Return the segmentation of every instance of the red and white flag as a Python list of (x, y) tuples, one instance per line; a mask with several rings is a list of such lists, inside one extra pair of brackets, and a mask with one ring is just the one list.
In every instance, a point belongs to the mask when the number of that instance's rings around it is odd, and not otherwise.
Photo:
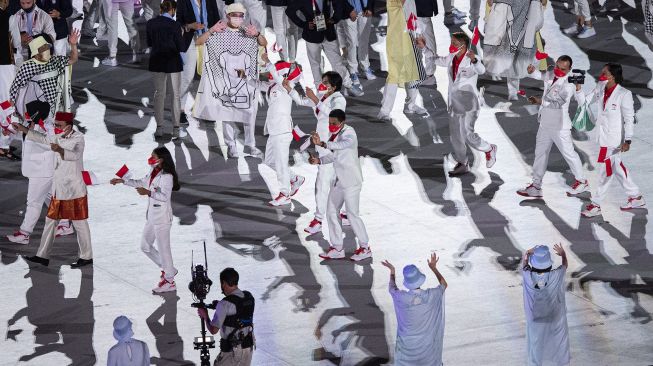
[(125, 164), (114, 174), (118, 177), (122, 179), (131, 179), (129, 178), (133, 175), (132, 174), (128, 167)]
[(97, 177), (93, 172), (89, 171), (82, 171), (82, 177), (84, 182), (87, 186), (100, 184), (100, 183)]
[(474, 29), (473, 35), (471, 43), (475, 46), (477, 45), (480, 39), (480, 32), (478, 27), (477, 25)]
[(535, 58), (538, 60), (542, 60), (548, 58), (548, 54), (543, 52), (541, 52), (538, 50), (536, 50)]
[(0, 119), (0, 127), (3, 129), (8, 130), (12, 132), (15, 132), (11, 124), (11, 117), (14, 112), (14, 108), (11, 104), (9, 100), (7, 100), (0, 103), (1, 112)]
[(303, 141), (300, 146), (300, 151), (304, 151), (309, 147), (311, 142), (310, 135), (303, 132), (299, 127), (300, 126), (294, 126), (293, 130), (292, 131), (293, 139), (298, 142), (303, 140)]

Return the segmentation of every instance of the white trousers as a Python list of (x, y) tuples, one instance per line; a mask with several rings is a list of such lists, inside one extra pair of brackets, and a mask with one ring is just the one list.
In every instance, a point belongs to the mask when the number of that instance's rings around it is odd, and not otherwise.
[(181, 75), (179, 95), (180, 95), (180, 105), (181, 111), (184, 111), (185, 109), (187, 99), (191, 92), (191, 86), (195, 77), (198, 57), (198, 50), (195, 43), (195, 36), (194, 38), (185, 54), (183, 69), (183, 71)]
[(561, 130), (544, 128), (540, 125), (536, 137), (535, 156), (533, 166), (533, 182), (536, 186), (541, 187), (542, 180), (547, 168), (550, 150), (554, 143), (569, 166), (572, 173), (576, 180), (583, 181), (585, 180), (582, 164), (578, 154), (575, 151), (570, 129)]
[(345, 42), (347, 50), (346, 58), (348, 70), (351, 73), (356, 73), (359, 66), (363, 71), (370, 67), (369, 54), (370, 38), (372, 22), (372, 18), (359, 15), (356, 21), (352, 21), (349, 19), (343, 19), (338, 23), (344, 31), (345, 38)]
[(276, 43), (281, 49), (280, 53), (282, 59), (293, 63), (296, 60), (297, 46), (300, 34), (299, 33), (299, 28), (291, 21), (289, 19), (285, 13), (287, 6), (270, 6), (273, 28), (276, 38)]
[[(90, 231), (87, 220), (72, 220), (72, 224), (76, 232), (79, 247), (78, 258), (87, 260), (93, 258)], [(42, 258), (49, 258), (49, 254), (56, 235), (56, 229), (59, 223), (59, 220), (54, 220), (46, 217), (45, 224), (39, 247), (36, 255)]]
[[(173, 262), (170, 241), (170, 237), (171, 223), (163, 224), (155, 224), (148, 220), (147, 220), (145, 225), (141, 242), (141, 250), (160, 268), (165, 272), (165, 278), (171, 282), (178, 270), (173, 266)], [(156, 247), (153, 245), (156, 241)]]
[(587, 22), (591, 21), (591, 15), (590, 8), (588, 0), (575, 0), (574, 3), (574, 12), (577, 16), (581, 16), (583, 17), (585, 22)]
[(130, 45), (133, 51), (135, 52), (139, 50), (139, 37), (133, 21), (134, 5), (134, 1), (127, 1), (125, 2), (117, 3), (105, 2), (104, 10), (107, 21), (108, 45), (110, 57), (116, 57), (117, 53), (118, 39), (118, 19), (119, 13), (121, 14), (125, 24), (130, 41)]
[[(248, 121), (243, 121), (244, 131), (244, 145), (254, 148), (256, 146), (255, 135), (255, 128), (256, 116), (258, 107), (258, 103), (254, 101), (253, 107), (254, 111), (250, 120)], [(223, 121), (223, 136), (226, 144), (235, 148), (236, 144), (236, 136), (238, 132), (238, 127), (236, 126), (236, 122), (240, 122), (242, 121)]]
[[(267, 21), (267, 12), (262, 0), (236, 0), (235, 2), (241, 3), (247, 10), (245, 23), (250, 22), (255, 25), (257, 29), (261, 32), (265, 29)], [(225, 14), (220, 14), (220, 19), (225, 19)]]
[(180, 89), (181, 73), (167, 73), (157, 72), (153, 74), (154, 82), (154, 104), (155, 118), (158, 128), (164, 125), (164, 111), (167, 87), (168, 82), (170, 82), (172, 93), (172, 104), (171, 108), (173, 127), (180, 127)]
[(268, 137), (265, 149), (265, 156), (264, 163), (275, 170), (279, 186), (280, 192), (289, 197), (290, 188), (291, 175), (296, 176), (291, 171), (289, 167), (289, 149), (293, 138), (291, 133), (283, 133), (285, 134), (273, 135)]
[(37, 222), (41, 214), (41, 211), (44, 204), (49, 205), (51, 197), (51, 193), (53, 182), (53, 177), (28, 178), (27, 204), (24, 215), (24, 218), (20, 228), (21, 231), (28, 234), (32, 233)]
[[(393, 108), (396, 97), (398, 89), (398, 84), (386, 84), (384, 88), (381, 108), (380, 113), (384, 115), (390, 115)], [(408, 84), (405, 84), (406, 91), (407, 95), (407, 104), (412, 105), (416, 103), (419, 92), (417, 88), (409, 88)]]
[(359, 208), (361, 185), (348, 188), (344, 188), (337, 183), (330, 189), (328, 197), (327, 216), (329, 227), (330, 245), (338, 250), (342, 250), (343, 246), (343, 236), (342, 225), (340, 215), (340, 210), (346, 203), (347, 211), (347, 217), (358, 240), (360, 246), (364, 248), (368, 247), (369, 240), (365, 226), (359, 214)]
[(627, 197), (637, 197), (641, 194), (639, 188), (632, 179), (631, 172), (627, 170), (621, 158), (621, 153), (618, 153), (606, 159), (604, 163), (599, 163), (600, 169), (600, 174), (599, 183), (595, 194), (592, 195), (592, 202), (598, 205), (602, 203), (607, 193), (611, 181), (615, 175), (617, 179)]
[(519, 90), (520, 84), (520, 79), (512, 78), (507, 78), (507, 81), (508, 95), (517, 95)]
[(335, 181), (336, 176), (333, 164), (327, 164), (323, 165), (318, 165), (318, 171), (315, 184), (315, 190), (316, 208), (314, 216), (318, 221), (324, 221), (327, 213), (327, 207), (329, 195), (329, 192)]
[(146, 21), (148, 21), (157, 16), (160, 14), (160, 10), (161, 0), (145, 0), (141, 1), (143, 12), (143, 16)]
[(431, 17), (418, 17), (418, 31), (421, 35), (425, 39), (428, 52), (423, 52), (424, 56), (424, 67), (428, 74), (434, 74), (435, 70), (435, 60), (437, 57), (437, 52), (436, 41)]
[(326, 40), (321, 43), (306, 43), (307, 53), (315, 84), (319, 84), (322, 79), (322, 73), (320, 68), (321, 60), (321, 53), (323, 50), (326, 56), (334, 70), (342, 77), (344, 87), (349, 89), (352, 85), (352, 81), (349, 72), (346, 67), (337, 42), (335, 41), (326, 41)]
[(453, 157), (458, 163), (467, 164), (467, 145), (479, 151), (486, 152), (491, 150), (490, 144), (481, 138), (474, 130), (475, 123), (478, 117), (478, 111), (474, 111), (464, 114), (450, 114), (449, 119), (449, 123), (450, 137), (453, 150)]

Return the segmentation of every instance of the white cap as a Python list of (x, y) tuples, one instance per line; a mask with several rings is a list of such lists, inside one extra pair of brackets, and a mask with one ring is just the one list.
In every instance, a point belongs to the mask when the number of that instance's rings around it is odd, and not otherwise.
[(246, 8), (240, 3), (238, 3), (234, 2), (226, 7), (225, 12), (226, 14), (235, 13), (246, 13)]

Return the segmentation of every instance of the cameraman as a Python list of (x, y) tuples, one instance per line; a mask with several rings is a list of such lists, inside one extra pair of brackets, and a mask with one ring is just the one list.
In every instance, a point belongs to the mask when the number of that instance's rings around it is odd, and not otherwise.
[(198, 314), (206, 323), (207, 328), (212, 334), (216, 334), (220, 329), (220, 353), (214, 362), (214, 366), (250, 366), (254, 344), (253, 326), (254, 298), (248, 291), (242, 291), (238, 288), (239, 274), (234, 268), (225, 268), (220, 274), (220, 280), (222, 292), (226, 297), (222, 300), (217, 302), (216, 309), (212, 320), (209, 319), (207, 308), (198, 308)]
[[(569, 196), (580, 194), (589, 190), (588, 181), (585, 179), (581, 160), (575, 151), (571, 135), (571, 129), (572, 125), (568, 110), (571, 97), (575, 95), (576, 88), (567, 78), (573, 63), (569, 56), (563, 55), (558, 58), (554, 69), (544, 72), (540, 75), (532, 75), (537, 79), (542, 79), (544, 83), (544, 92), (542, 97), (531, 96), (527, 98), (531, 104), (540, 105), (538, 115), (539, 126), (536, 138), (535, 155), (533, 165), (533, 182), (525, 188), (517, 191), (518, 195), (529, 197), (538, 198), (542, 197), (542, 180), (547, 168), (549, 155), (552, 145), (555, 144), (563, 156), (575, 178), (575, 182), (567, 192)], [(530, 64), (527, 70), (529, 74), (533, 74), (535, 67)]]

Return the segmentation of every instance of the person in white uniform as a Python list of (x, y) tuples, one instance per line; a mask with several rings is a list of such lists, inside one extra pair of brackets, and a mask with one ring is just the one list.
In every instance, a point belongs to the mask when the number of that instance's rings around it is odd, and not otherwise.
[(357, 15), (355, 20), (349, 19), (343, 19), (336, 25), (343, 31), (347, 50), (345, 61), (352, 79), (358, 81), (358, 70), (362, 72), (362, 76), (369, 80), (377, 79), (370, 67), (369, 55), (370, 43), (370, 36), (372, 27), (374, 4), (376, 0), (348, 0), (349, 4), (353, 7)]
[[(488, 169), (492, 167), (496, 161), (497, 146), (489, 143), (482, 139), (474, 130), (474, 126), (478, 117), (481, 103), (477, 85), (478, 75), (482, 75), (485, 71), (483, 64), (473, 52), (469, 50), (470, 38), (463, 32), (452, 33), (449, 55), (436, 58), (435, 62), (437, 66), (447, 67), (449, 79), (448, 98), (449, 126), (454, 159), (457, 163), (453, 170), (449, 172), (449, 176), (456, 176), (468, 173), (469, 169), (467, 154), (467, 145), (485, 153), (486, 165)], [(425, 47), (423, 41), (418, 41), (418, 45)]]
[(596, 32), (592, 24), (591, 17), (592, 17), (588, 0), (574, 0), (574, 14), (576, 14), (576, 22), (567, 28), (563, 32), (568, 35), (574, 35), (578, 38), (581, 39), (589, 38), (596, 35)]
[(266, 0), (266, 4), (270, 7), (273, 28), (276, 38), (276, 49), (278, 50), (281, 59), (293, 63), (296, 59), (297, 51), (297, 47), (299, 39), (299, 29), (294, 23), (290, 21), (288, 17), (285, 13), (287, 8), (288, 0)]
[[(39, 35), (46, 35), (50, 37), (49, 42), (55, 42), (56, 38), (56, 34), (52, 19), (48, 13), (41, 9), (35, 4), (35, 0), (22, 0), (20, 3), (20, 10), (10, 17), (10, 24), (16, 24), (20, 33), (21, 41), (22, 45), (21, 49), (17, 52), (22, 54), (22, 59), (29, 60), (28, 54), (30, 42)], [(29, 56), (34, 57), (33, 53)]]
[[(174, 162), (168, 149), (164, 147), (155, 148), (148, 160), (148, 164), (152, 167), (151, 171), (140, 180), (113, 178), (110, 183), (114, 185), (122, 183), (131, 187), (135, 187), (138, 194), (148, 197), (148, 207), (146, 215), (146, 222), (141, 242), (141, 249), (161, 270), (160, 282), (152, 291), (156, 293), (162, 293), (176, 290), (174, 278), (178, 271), (174, 266), (170, 244), (170, 232), (172, 224), (172, 216), (171, 196), (173, 191), (178, 191), (180, 188)], [(153, 247), (156, 241), (157, 248)]]
[(633, 97), (630, 91), (621, 86), (623, 80), (621, 64), (609, 63), (604, 66), (596, 87), (588, 97), (577, 86), (579, 103), (587, 101), (590, 105), (597, 102), (599, 111), (596, 122), (598, 133), (599, 154), (598, 159), (600, 176), (598, 186), (592, 197), (592, 202), (586, 206), (582, 213), (583, 217), (594, 217), (602, 214), (601, 207), (613, 176), (615, 175), (627, 197), (627, 202), (620, 207), (623, 211), (646, 207), (646, 203), (639, 188), (633, 181), (632, 172), (628, 171), (622, 160), (621, 154), (629, 151), (634, 133), (635, 114)]
[(332, 165), (335, 173), (335, 180), (329, 192), (327, 208), (327, 218), (329, 226), (329, 234), (330, 248), (326, 253), (319, 255), (323, 259), (341, 259), (345, 257), (343, 246), (343, 235), (340, 211), (346, 203), (347, 211), (347, 218), (360, 245), (349, 259), (359, 261), (372, 257), (367, 231), (359, 213), (360, 195), (363, 180), (358, 151), (358, 141), (354, 128), (346, 124), (346, 116), (343, 110), (335, 109), (329, 113), (329, 130), (330, 136), (327, 141), (323, 141), (318, 133), (314, 132), (311, 137), (313, 143), (328, 152), (324, 155), (319, 157), (310, 157), (309, 162), (316, 165)]
[(264, 129), (264, 134), (268, 135), (265, 151), (264, 163), (275, 170), (279, 187), (279, 194), (268, 203), (273, 206), (280, 206), (290, 204), (290, 198), (296, 194), (306, 179), (292, 172), (289, 167), (289, 159), (290, 145), (293, 139), (293, 124), (291, 113), (293, 98), (289, 95), (294, 89), (295, 82), (299, 80), (301, 73), (300, 66), (281, 61), (275, 64), (271, 64), (266, 53), (261, 57), (266, 64), (266, 69), (269, 73), (272, 80), (267, 85), (265, 91), (268, 107)]
[[(306, 88), (306, 97), (301, 99), (296, 91), (292, 91), (291, 95), (297, 104), (313, 108), (317, 119), (317, 126), (316, 130), (321, 140), (326, 140), (330, 137), (329, 130), (329, 115), (332, 111), (337, 109), (345, 111), (346, 107), (346, 99), (340, 92), (342, 88), (342, 78), (337, 72), (329, 71), (322, 75), (322, 82), (318, 89), (318, 96), (310, 88)], [(329, 192), (335, 178), (335, 175), (332, 164), (327, 165), (319, 165), (315, 185), (315, 193), (316, 207), (314, 218), (309, 225), (304, 231), (312, 235), (322, 231), (322, 222), (325, 218)], [(316, 150), (320, 158), (327, 155), (328, 151), (317, 145)]]
[(395, 267), (387, 260), (381, 263), (390, 270), (389, 291), (392, 297), (397, 320), (397, 334), (395, 352), (395, 366), (443, 366), (442, 357), (445, 320), (444, 297), (448, 284), (437, 268), (438, 256), (433, 252), (427, 262), (429, 267), (438, 280), (439, 286), (434, 288), (420, 289), (427, 277), (413, 264), (405, 266), (403, 270), (404, 284), (408, 291), (398, 289), (395, 278)]
[[(568, 110), (571, 98), (575, 96), (575, 86), (569, 83), (567, 76), (572, 66), (572, 59), (564, 54), (557, 59), (555, 68), (540, 75), (534, 74), (536, 78), (542, 77), (544, 84), (543, 97), (532, 96), (528, 97), (529, 102), (540, 106), (538, 115), (539, 125), (536, 137), (535, 156), (533, 164), (532, 183), (526, 187), (517, 191), (518, 195), (534, 198), (542, 198), (542, 180), (546, 171), (551, 147), (555, 144), (569, 166), (572, 173), (575, 177), (575, 181), (567, 192), (569, 196), (577, 195), (589, 190), (588, 182), (584, 174), (581, 160), (574, 148), (571, 132), (572, 125)], [(535, 71), (534, 65), (528, 65), (528, 73), (532, 75)]]
[(522, 272), (524, 307), (526, 317), (527, 329), (526, 333), (528, 350), (527, 366), (535, 366), (548, 365), (565, 366), (570, 364), (570, 352), (568, 328), (566, 315), (567, 311), (565, 297), (566, 286), (565, 281), (565, 276), (568, 265), (566, 253), (560, 244), (556, 244), (553, 249), (562, 259), (562, 266), (552, 270), (553, 263), (548, 246), (541, 245), (530, 249), (525, 253)]
[(103, 10), (106, 21), (109, 56), (102, 60), (102, 65), (116, 67), (118, 64), (116, 56), (118, 49), (118, 33), (119, 21), (118, 17), (121, 15), (125, 25), (129, 39), (129, 42), (132, 49), (132, 64), (139, 61), (138, 53), (141, 50), (139, 34), (134, 24), (133, 16), (134, 10), (134, 0), (96, 0), (103, 1)]
[(113, 325), (114, 328), (113, 337), (119, 342), (109, 349), (107, 360), (107, 366), (150, 366), (150, 357), (148, 345), (142, 341), (132, 338), (134, 335), (131, 322), (126, 316), (119, 316), (114, 320)]
[(92, 264), (93, 259), (90, 230), (88, 223), (88, 205), (86, 185), (82, 177), (85, 142), (83, 134), (73, 129), (73, 122), (74, 116), (68, 112), (58, 112), (55, 121), (54, 136), (31, 129), (17, 123), (13, 123), (14, 128), (26, 134), (26, 139), (44, 145), (48, 145), (55, 154), (54, 171), (51, 187), (51, 198), (39, 247), (35, 256), (24, 257), (26, 260), (48, 266), (49, 262), (48, 258), (55, 238), (57, 225), (61, 219), (70, 219), (77, 233), (77, 239), (79, 246), (79, 259), (70, 266), (76, 268)]

